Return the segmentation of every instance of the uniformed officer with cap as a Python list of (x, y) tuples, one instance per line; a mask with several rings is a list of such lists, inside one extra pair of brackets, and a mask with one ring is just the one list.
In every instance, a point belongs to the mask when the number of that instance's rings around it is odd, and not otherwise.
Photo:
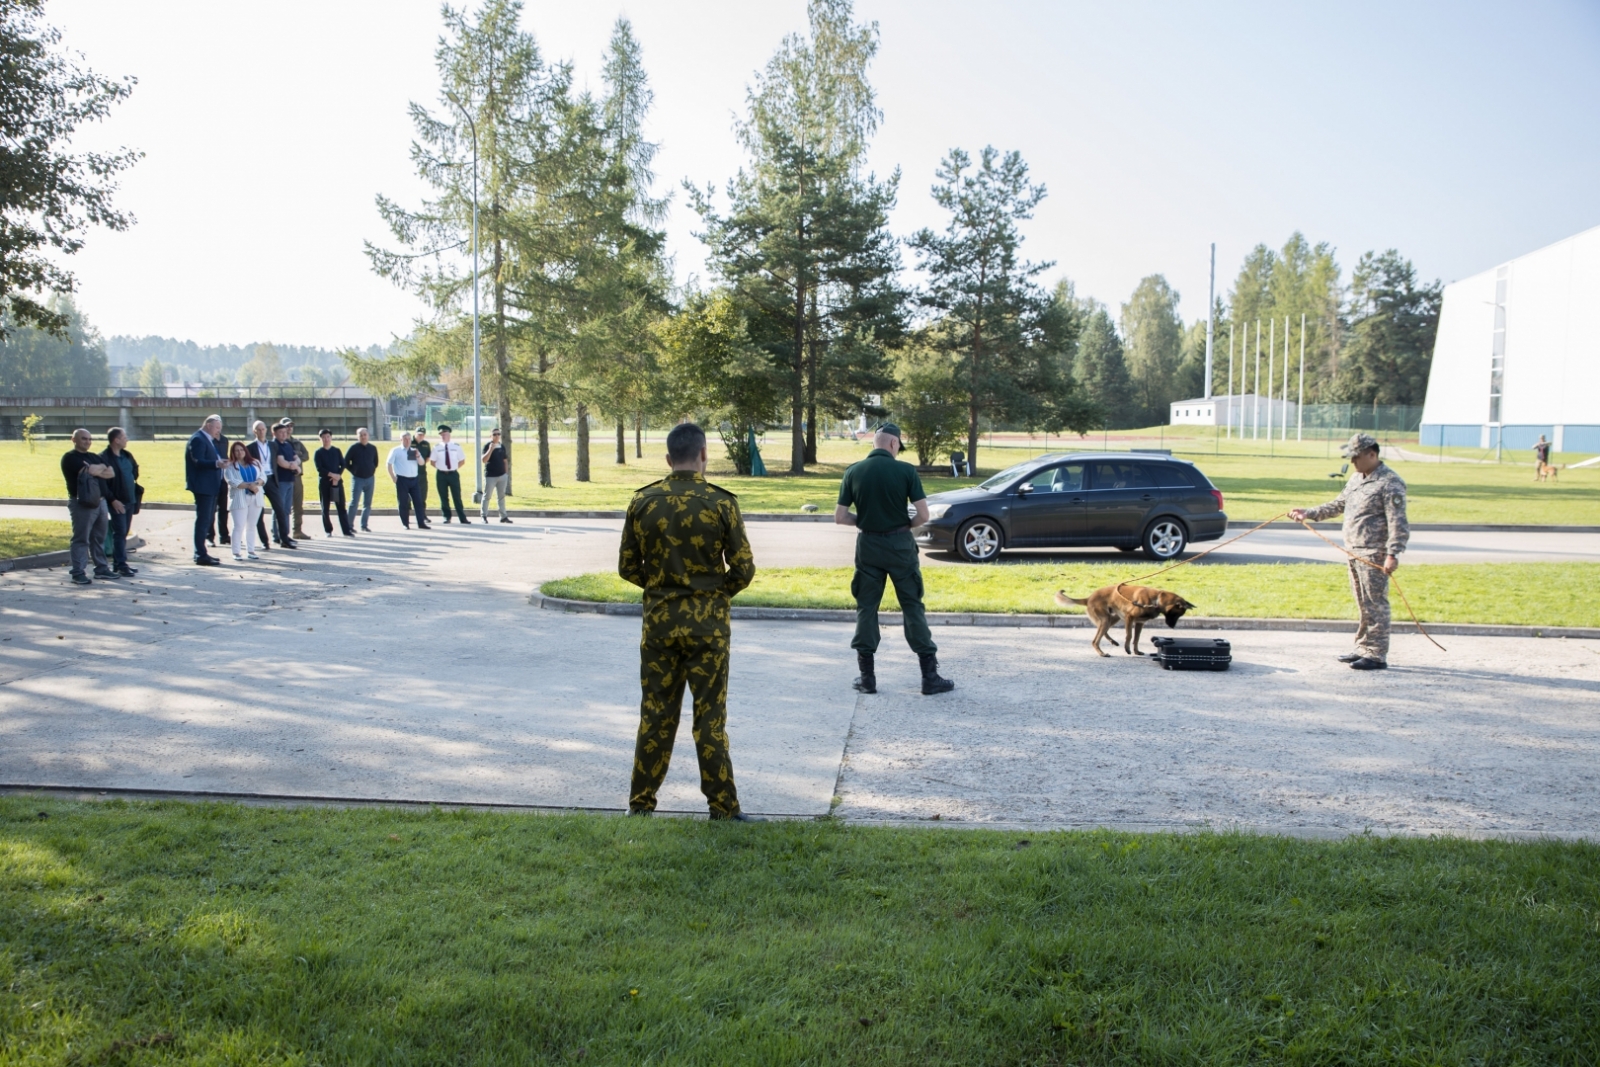
[[(880, 642), (878, 611), (887, 580), (892, 581), (901, 607), (906, 640), (920, 660), (923, 695), (952, 691), (956, 683), (938, 675), (937, 650), (926, 620), (919, 553), (911, 531), (929, 520), (926, 496), (915, 467), (895, 459), (902, 447), (900, 428), (891, 422), (879, 427), (874, 437), (874, 447), (867, 457), (847, 468), (842, 478), (834, 522), (858, 528), (852, 589), (857, 605), (857, 625), (851, 645), (856, 651), (860, 674), (853, 686), (862, 693), (876, 693), (875, 654)], [(915, 518), (908, 522), (907, 505), (915, 507)]]
[(1386, 669), (1390, 638), (1391, 615), (1388, 597), (1389, 576), (1399, 567), (1398, 556), (1405, 550), (1410, 536), (1406, 510), (1406, 486), (1402, 479), (1379, 459), (1379, 442), (1367, 433), (1355, 433), (1340, 451), (1355, 468), (1343, 490), (1334, 500), (1315, 508), (1290, 510), (1292, 520), (1319, 521), (1343, 513), (1343, 538), (1346, 549), (1367, 562), (1349, 561), (1352, 590), (1361, 616), (1353, 652), (1338, 658), (1358, 670)]
[(699, 427), (689, 422), (674, 427), (667, 436), (669, 476), (637, 491), (629, 504), (622, 533), (618, 571), (625, 580), (644, 589), (641, 647), (641, 714), (629, 800), (630, 814), (647, 815), (655, 810), (658, 791), (667, 773), (686, 686), (693, 692), (693, 734), (704, 793), (713, 820), (762, 821), (740, 811), (725, 726), (731, 640), (730, 599), (752, 582), (756, 567), (735, 495), (705, 480), (706, 436)]

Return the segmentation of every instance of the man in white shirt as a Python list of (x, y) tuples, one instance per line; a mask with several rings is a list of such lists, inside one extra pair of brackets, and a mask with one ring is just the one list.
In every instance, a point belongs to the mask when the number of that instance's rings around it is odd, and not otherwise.
[(425, 506), (421, 493), (420, 481), (422, 458), (414, 444), (410, 433), (402, 433), (400, 445), (391, 450), (387, 462), (387, 470), (396, 487), (401, 520), (406, 529), (411, 529), (411, 510), (415, 507), (418, 529), (428, 529), (429, 525), (426, 519)]
[[(262, 496), (266, 504), (272, 506), (274, 526), (271, 541), (281, 545), (277, 498), (274, 479), (275, 470), (273, 441), (269, 438), (266, 423), (257, 419), (250, 428), (254, 439), (246, 446), (259, 466), (264, 480)], [(257, 517), (257, 541), (263, 551), (269, 550), (269, 543), (265, 522), (265, 507)], [(281, 529), (287, 530), (287, 513), (284, 517), (285, 525)]]
[(461, 524), (468, 524), (462, 501), (460, 471), (465, 461), (465, 453), (461, 445), (452, 441), (452, 428), (448, 425), (440, 425), (438, 429), (439, 443), (433, 446), (428, 462), (435, 470), (435, 480), (445, 524), (451, 524), (451, 497), (453, 493), (455, 510)]

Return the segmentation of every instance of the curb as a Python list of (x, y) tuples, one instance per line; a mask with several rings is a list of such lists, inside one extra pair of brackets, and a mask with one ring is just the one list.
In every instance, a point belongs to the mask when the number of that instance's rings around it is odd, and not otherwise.
[[(931, 626), (951, 626), (1092, 629), (1086, 616), (1078, 614), (1016, 614), (929, 612), (926, 619)], [(1356, 620), (1240, 618), (1185, 616), (1184, 627), (1205, 630), (1355, 633)], [(1539, 627), (1487, 624), (1427, 623), (1430, 633), (1449, 635), (1542, 638), (1566, 638), (1600, 640), (1600, 628), (1568, 627)], [(853, 609), (822, 609), (734, 606), (729, 610), (733, 619), (816, 622), (856, 622)], [(545, 596), (537, 587), (529, 598), (533, 607), (566, 613), (642, 617), (642, 604), (583, 601)], [(881, 612), (879, 625), (891, 627), (902, 624), (900, 612)], [(1403, 623), (1395, 626), (1400, 633), (1409, 632)]]
[[(1600, 533), (1600, 525), (1538, 525), (1430, 523), (1410, 525), (1412, 532), (1490, 532), (1588, 534)], [(507, 514), (512, 517), (558, 519), (623, 519), (627, 515), (624, 510), (544, 509), (508, 509)], [(744, 513), (745, 521), (771, 522), (833, 522), (832, 513), (820, 511), (813, 513)], [(0, 497), (0, 506), (65, 506), (66, 500), (54, 499)], [(192, 504), (167, 502), (144, 502), (140, 510), (192, 511)], [(1260, 524), (1247, 520), (1228, 520), (1226, 529), (1248, 529)], [(1321, 530), (1340, 530), (1342, 524), (1335, 522), (1320, 522), (1311, 524)], [(1300, 524), (1284, 521), (1270, 523), (1267, 528), (1298, 529)], [(397, 516), (398, 508), (372, 508), (373, 515)]]
[[(41, 569), (70, 564), (70, 547), (69, 549), (8, 559), (0, 559), (0, 574), (16, 571)], [(128, 540), (129, 551), (144, 547), (145, 543), (142, 538), (135, 536)]]

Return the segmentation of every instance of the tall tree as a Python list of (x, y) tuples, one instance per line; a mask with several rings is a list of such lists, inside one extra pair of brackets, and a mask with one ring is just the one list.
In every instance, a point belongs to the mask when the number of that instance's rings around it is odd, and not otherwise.
[(1081, 385), (1087, 399), (1098, 405), (1103, 426), (1107, 428), (1127, 428), (1135, 425), (1137, 417), (1133, 386), (1128, 374), (1122, 341), (1111, 316), (1103, 306), (1097, 306), (1089, 313), (1079, 340), (1073, 375)]
[[(1275, 323), (1280, 354), (1285, 323), (1292, 339), (1293, 365), (1298, 368), (1300, 326), (1302, 314), (1306, 324), (1306, 399), (1312, 402), (1323, 400), (1337, 374), (1345, 328), (1341, 272), (1331, 245), (1324, 242), (1313, 245), (1299, 232), (1292, 233), (1280, 253), (1258, 244), (1247, 256), (1230, 296), (1228, 315), (1242, 349), (1252, 356), (1236, 366), (1234, 393), (1256, 393), (1254, 378), (1255, 324), (1261, 323), (1263, 349), (1271, 332), (1267, 323)], [(1226, 391), (1226, 362), (1218, 369), (1214, 363), (1214, 392)], [(1262, 373), (1269, 365), (1263, 352)]]
[(1143, 426), (1166, 422), (1170, 402), (1176, 398), (1176, 373), (1182, 357), (1183, 328), (1177, 309), (1179, 295), (1160, 274), (1143, 278), (1126, 304), (1121, 306), (1121, 331), (1124, 342), (1128, 369)]
[(1065, 324), (1051, 323), (1051, 304), (1034, 279), (1051, 264), (1032, 264), (1018, 257), (1022, 238), (1019, 228), (1046, 194), (1044, 187), (1032, 183), (1020, 154), (984, 148), (976, 164), (963, 149), (952, 149), (940, 164), (932, 191), (935, 202), (951, 215), (943, 234), (924, 228), (909, 241), (928, 280), (920, 301), (939, 318), (938, 342), (960, 358), (967, 403), (967, 450), (970, 462), (977, 464), (980, 419), (993, 418), (1050, 430), (1086, 430), (1098, 416), (1076, 393), (1061, 350), (1068, 339)]
[(115, 153), (70, 153), (66, 149), (79, 125), (101, 119), (132, 91), (136, 79), (110, 80), (78, 65), (74, 57), (60, 49), (61, 32), (40, 22), (44, 0), (3, 0), (0, 4), (0, 310), (0, 339), (13, 327), (32, 325), (69, 338), (71, 326), (67, 305), (51, 306), (46, 294), (66, 295), (75, 289), (75, 277), (53, 257), (79, 252), (88, 227), (99, 224), (113, 230), (124, 230), (135, 220), (112, 205), (117, 176), (143, 154), (124, 148)]
[[(417, 135), (410, 153), (419, 173), (435, 193), (415, 211), (379, 195), (378, 208), (404, 253), (366, 244), (374, 269), (427, 299), (442, 319), (464, 316), (472, 285), (470, 262), (475, 158), (479, 206), (480, 287), (487, 292), (489, 308), (482, 331), (500, 424), (510, 430), (514, 350), (529, 326), (527, 313), (512, 305), (511, 288), (515, 278), (541, 265), (521, 263), (518, 255), (528, 228), (523, 209), (534, 194), (540, 164), (548, 161), (567, 102), (571, 69), (546, 65), (532, 36), (518, 29), (522, 5), (516, 0), (488, 0), (475, 14), (444, 6), (445, 33), (434, 54), (440, 81), (441, 116), (414, 102), (409, 109)], [(549, 484), (548, 440), (549, 396), (529, 396), (540, 412), (540, 483)], [(457, 366), (470, 358), (470, 347), (448, 356)], [(516, 383), (526, 390), (543, 376), (526, 374)], [(444, 325), (433, 337), (460, 337), (460, 333)], [(504, 439), (508, 454), (512, 447), (508, 433)]]
[(660, 322), (665, 403), (674, 416), (700, 416), (720, 427), (725, 449), (738, 474), (750, 474), (751, 462), (748, 441), (750, 431), (760, 432), (782, 413), (785, 381), (761, 348), (750, 340), (746, 321), (731, 290), (721, 289), (706, 293), (692, 293), (680, 313)]
[(867, 396), (892, 386), (884, 346), (904, 331), (904, 295), (896, 284), (898, 250), (886, 227), (899, 176), (880, 181), (860, 168), (865, 145), (880, 119), (865, 71), (877, 49), (877, 25), (854, 25), (849, 0), (812, 0), (808, 7), (810, 36), (789, 35), (748, 93), (748, 111), (738, 130), (750, 161), (728, 185), (729, 213), (716, 211), (709, 190), (689, 189), (713, 260), (745, 314), (751, 338), (787, 376), (790, 405), (790, 471), (801, 472), (814, 457), (818, 414), (863, 410)]
[(1332, 391), (1338, 403), (1420, 405), (1424, 401), (1438, 325), (1443, 286), (1437, 281), (1419, 285), (1414, 265), (1393, 248), (1383, 253), (1366, 252), (1353, 270), (1349, 313), (1351, 320), (1350, 335)]

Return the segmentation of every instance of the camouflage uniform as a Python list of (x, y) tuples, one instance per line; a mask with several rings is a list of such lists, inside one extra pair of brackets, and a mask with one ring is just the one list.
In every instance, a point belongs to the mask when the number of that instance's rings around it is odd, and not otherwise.
[(630, 502), (622, 535), (618, 571), (622, 578), (644, 589), (644, 613), (641, 646), (641, 716), (629, 802), (631, 811), (654, 811), (657, 791), (667, 774), (686, 683), (694, 694), (693, 732), (704, 792), (713, 818), (740, 814), (726, 732), (726, 703), (730, 646), (730, 599), (750, 584), (756, 569), (735, 495), (707, 482), (700, 473), (676, 470), (663, 480), (638, 490)]
[[(1321, 521), (1342, 513), (1344, 546), (1355, 555), (1382, 567), (1386, 556), (1400, 556), (1409, 541), (1409, 527), (1406, 515), (1406, 484), (1393, 470), (1381, 463), (1367, 476), (1353, 470), (1344, 489), (1333, 501), (1305, 511), (1307, 521)], [(1386, 663), (1390, 640), (1391, 617), (1388, 596), (1389, 577), (1381, 570), (1353, 560), (1349, 564), (1352, 590), (1359, 609), (1360, 623), (1355, 640), (1356, 651), (1367, 658)]]

